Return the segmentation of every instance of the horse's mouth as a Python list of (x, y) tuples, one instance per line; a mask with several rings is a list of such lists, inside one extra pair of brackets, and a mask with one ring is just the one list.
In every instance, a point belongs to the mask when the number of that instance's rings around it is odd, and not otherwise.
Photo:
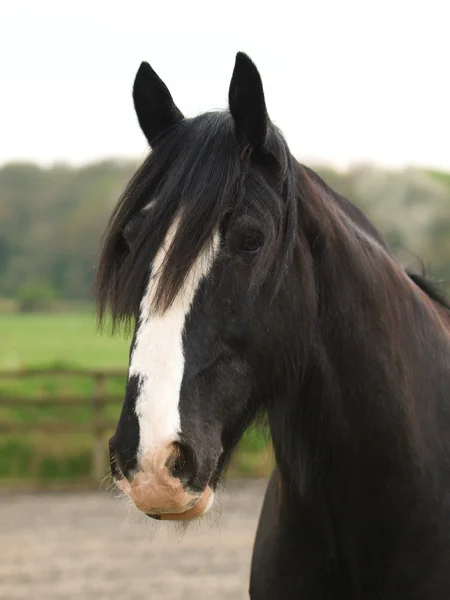
[(210, 509), (214, 501), (214, 493), (208, 485), (202, 496), (190, 506), (188, 505), (187, 509), (182, 512), (178, 512), (174, 513), (161, 511), (156, 513), (146, 513), (147, 516), (156, 520), (188, 521), (204, 516)]
[(141, 471), (134, 472), (132, 477), (125, 477), (113, 452), (111, 458), (111, 473), (117, 487), (129, 497), (138, 510), (150, 517), (157, 520), (167, 520), (188, 521), (205, 515), (211, 507), (214, 501), (214, 492), (211, 486), (207, 485), (203, 492), (192, 494), (184, 487), (179, 479), (175, 479), (169, 476), (165, 469), (156, 473)]

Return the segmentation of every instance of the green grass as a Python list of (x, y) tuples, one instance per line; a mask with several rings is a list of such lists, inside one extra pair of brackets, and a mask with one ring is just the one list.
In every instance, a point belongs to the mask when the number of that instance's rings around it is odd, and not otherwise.
[(97, 330), (94, 316), (92, 312), (64, 314), (0, 314), (0, 369), (17, 369), (27, 367), (46, 367), (56, 365), (89, 368), (126, 368), (128, 359), (129, 342), (123, 334), (119, 334), (113, 338), (106, 333), (100, 335)]
[[(94, 382), (89, 377), (75, 376), (67, 377), (37, 375), (16, 379), (0, 379), (0, 423), (31, 424), (31, 432), (26, 434), (1, 434), (0, 439), (0, 486), (27, 483), (46, 485), (62, 482), (73, 484), (89, 480), (92, 464), (92, 429), (93, 415), (91, 406), (70, 406), (64, 403), (64, 398), (71, 396), (91, 397), (94, 391)], [(94, 315), (89, 311), (75, 313), (39, 314), (0, 314), (0, 370), (16, 370), (28, 368), (53, 369), (75, 368), (98, 369), (127, 369), (129, 341), (123, 334), (113, 338), (106, 333), (102, 335), (97, 331)], [(229, 470), (231, 476), (266, 476), (273, 464), (269, 442), (259, 430), (250, 429), (244, 436)], [(119, 398), (118, 402), (109, 402), (105, 410), (105, 418), (111, 425), (110, 429), (112, 434), (119, 415), (125, 387), (125, 377), (115, 377), (107, 379), (106, 388), (109, 396)], [(40, 398), (54, 397), (59, 400), (58, 406), (20, 406), (19, 397), (31, 397)], [(39, 432), (39, 423), (53, 423), (62, 428), (60, 433), (44, 434)], [(64, 424), (77, 423), (77, 433), (64, 433)], [(1, 398), (18, 398), (13, 405), (2, 404)], [(105, 454), (107, 446), (105, 435)]]

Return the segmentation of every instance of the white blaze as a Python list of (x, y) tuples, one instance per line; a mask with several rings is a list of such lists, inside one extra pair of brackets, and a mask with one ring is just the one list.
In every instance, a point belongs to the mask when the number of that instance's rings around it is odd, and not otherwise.
[(169, 309), (163, 315), (155, 314), (152, 308), (161, 273), (161, 268), (178, 226), (178, 219), (174, 219), (164, 241), (153, 262), (151, 278), (140, 305), (140, 321), (130, 362), (129, 376), (138, 376), (140, 382), (135, 407), (139, 423), (140, 437), (138, 452), (138, 458), (142, 457), (151, 449), (177, 440), (180, 429), (179, 396), (184, 372), (183, 333), (186, 318), (190, 311), (195, 294), (202, 280), (211, 270), (215, 253), (219, 243), (219, 235), (215, 234), (211, 243), (200, 254), (188, 275), (182, 288)]

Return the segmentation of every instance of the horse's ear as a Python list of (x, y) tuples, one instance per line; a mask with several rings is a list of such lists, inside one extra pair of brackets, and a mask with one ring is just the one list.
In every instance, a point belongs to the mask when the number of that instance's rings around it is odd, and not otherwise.
[(260, 75), (255, 65), (245, 53), (237, 52), (236, 60), (229, 91), (229, 108), (235, 122), (236, 132), (238, 141), (243, 144), (248, 144), (254, 149), (260, 150), (265, 146), (269, 118), (267, 113), (262, 82)]
[(135, 78), (133, 89), (133, 99), (136, 112), (140, 126), (150, 145), (153, 146), (161, 135), (184, 118), (181, 112), (176, 106), (166, 85), (147, 62), (142, 62)]

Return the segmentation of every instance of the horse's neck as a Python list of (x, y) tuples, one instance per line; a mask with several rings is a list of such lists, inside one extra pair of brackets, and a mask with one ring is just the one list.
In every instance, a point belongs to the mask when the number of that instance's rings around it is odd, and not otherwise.
[[(366, 487), (364, 496), (366, 500), (390, 479), (397, 480), (399, 476), (408, 478), (416, 467), (417, 455), (426, 462), (432, 452), (441, 425), (436, 423), (436, 412), (441, 410), (446, 385), (450, 384), (448, 339), (439, 322), (432, 304), (423, 301), (422, 294), (381, 244), (344, 215), (332, 245), (325, 249), (318, 262), (319, 302), (317, 337), (311, 352), (308, 371), (297, 397), (286, 404), (285, 423), (277, 430), (279, 423), (274, 419), (274, 444), (279, 458), (291, 473), (297, 487), (322, 486), (323, 482), (338, 487), (342, 496), (352, 495), (352, 486)], [(288, 444), (282, 438), (288, 431), (295, 431), (295, 439)]]
[(438, 504), (450, 479), (450, 464), (446, 440), (450, 426), (450, 343), (435, 306), (396, 264), (390, 254), (379, 242), (345, 215), (337, 224), (333, 243), (320, 249), (321, 255), (315, 257), (318, 304), (316, 334), (305, 373), (296, 395), (276, 404), (271, 422), (276, 459), (284, 485), (279, 507), (279, 517), (284, 532), (293, 532), (295, 539), (303, 540), (305, 528), (312, 530), (309, 549), (318, 546), (315, 556), (318, 562), (334, 556), (357, 588), (361, 573), (373, 569), (383, 576), (402, 553), (408, 553), (418, 539), (430, 539), (439, 550), (441, 541), (434, 522), (447, 519), (444, 503)]
[[(380, 435), (384, 443), (391, 433), (394, 441), (402, 429), (405, 435), (412, 435), (414, 429), (421, 426), (420, 419), (424, 405), (434, 404), (433, 386), (429, 386), (427, 373), (445, 370), (445, 358), (441, 368), (432, 356), (435, 348), (440, 348), (445, 357), (449, 350), (447, 339), (435, 307), (423, 294), (396, 263), (386, 249), (359, 227), (347, 222), (344, 226), (344, 235), (326, 261), (324, 277), (318, 274), (318, 280), (323, 282), (321, 296), (322, 305), (319, 318), (319, 337), (326, 360), (321, 359), (318, 368), (325, 364), (324, 381), (328, 381), (326, 394), (335, 393), (339, 400), (338, 410), (349, 433), (352, 426), (363, 439), (369, 434)], [(327, 285), (327, 275), (331, 275), (330, 289)], [(424, 398), (424, 390), (428, 390), (428, 397)]]

